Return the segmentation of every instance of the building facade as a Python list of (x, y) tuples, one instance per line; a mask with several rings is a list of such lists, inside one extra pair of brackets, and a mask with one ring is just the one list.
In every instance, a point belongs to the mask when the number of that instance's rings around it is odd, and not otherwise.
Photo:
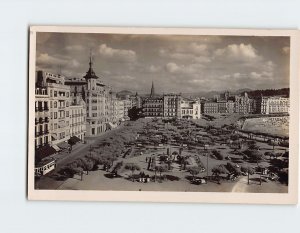
[(49, 94), (48, 100), (49, 100), (50, 121), (49, 121), (51, 137), (51, 142), (54, 146), (60, 143), (65, 142), (70, 138), (70, 98), (70, 87), (65, 84), (65, 77), (61, 75), (42, 71), (37, 71), (37, 84), (41, 85), (46, 87)]
[(285, 113), (289, 113), (290, 107), (290, 103), (289, 98), (277, 96), (272, 96), (274, 97), (262, 97), (257, 100), (257, 107), (260, 113), (263, 114), (268, 114)]
[(181, 100), (182, 98), (180, 94), (164, 94), (163, 97), (163, 117), (166, 118), (180, 118), (181, 112), (180, 108), (181, 104)]
[(219, 113), (218, 110), (218, 103), (216, 102), (204, 102), (201, 104), (202, 112), (202, 113), (207, 114), (214, 114)]
[(191, 119), (200, 119), (201, 117), (201, 108), (200, 101), (186, 100), (182, 100), (180, 106), (180, 112), (181, 110), (180, 118)]
[(113, 104), (113, 100), (111, 88), (103, 83), (102, 78), (98, 77), (95, 73), (93, 69), (93, 64), (92, 59), (90, 56), (89, 68), (86, 74), (83, 78), (71, 78), (66, 81), (66, 85), (70, 86), (72, 95), (79, 95), (84, 101), (86, 105), (86, 136), (95, 136), (100, 135), (109, 129), (114, 120), (113, 114), (114, 114)]
[(36, 87), (35, 92), (35, 148), (38, 148), (46, 145), (50, 143), (51, 143), (51, 138), (49, 130), (49, 122), (50, 120), (49, 115), (50, 117), (49, 110), (49, 96), (47, 90), (47, 88), (40, 86), (41, 87)]
[(85, 136), (86, 132), (86, 105), (84, 101), (79, 97), (78, 97), (72, 101), (70, 108), (70, 137), (76, 136), (77, 137), (82, 141), (84, 141)]

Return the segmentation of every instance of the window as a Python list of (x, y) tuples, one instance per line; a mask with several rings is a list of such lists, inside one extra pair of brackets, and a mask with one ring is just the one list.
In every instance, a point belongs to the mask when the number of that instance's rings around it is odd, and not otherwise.
[(50, 102), (50, 108), (52, 108), (53, 107), (52, 102), (51, 100)]
[(57, 112), (54, 112), (54, 119), (57, 119)]
[(66, 117), (69, 117), (69, 111), (66, 111)]
[(50, 92), (50, 97), (52, 97), (52, 93), (53, 94), (51, 89)]
[(55, 100), (54, 104), (54, 108), (57, 108), (57, 102)]
[(54, 97), (57, 97), (57, 91), (54, 91)]

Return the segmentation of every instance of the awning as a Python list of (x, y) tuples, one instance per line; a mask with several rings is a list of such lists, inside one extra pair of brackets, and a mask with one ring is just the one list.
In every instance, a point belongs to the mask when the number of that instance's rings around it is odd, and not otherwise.
[(61, 150), (57, 145), (52, 145), (52, 146), (57, 152)]
[(45, 146), (39, 148), (35, 150), (35, 157), (36, 161), (39, 161), (43, 159), (44, 158), (56, 153), (57, 152), (53, 147), (49, 145), (45, 145)]
[(73, 145), (76, 144), (76, 143), (81, 141), (80, 138), (79, 138), (76, 136), (72, 136), (68, 141), (68, 143), (72, 145), (73, 143)]
[(108, 124), (107, 122), (107, 127), (111, 129), (113, 129), (117, 127), (117, 126), (110, 122)]
[(69, 147), (69, 144), (66, 142), (60, 142), (62, 143), (58, 143), (57, 146), (62, 149), (65, 149)]

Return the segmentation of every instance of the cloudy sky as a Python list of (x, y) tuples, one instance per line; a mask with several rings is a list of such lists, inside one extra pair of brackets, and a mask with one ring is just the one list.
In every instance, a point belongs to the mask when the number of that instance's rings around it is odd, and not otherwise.
[(288, 37), (260, 37), (238, 36), (180, 36), (158, 35), (131, 35), (97, 34), (46, 33), (37, 33), (37, 68), (56, 73), (61, 69), (61, 73), (68, 77), (83, 77), (88, 69), (90, 49), (92, 51), (94, 62), (94, 69), (97, 75), (101, 77), (106, 84), (111, 85), (114, 91), (129, 90), (149, 94), (152, 80), (154, 81), (156, 92), (160, 93), (174, 92), (191, 93), (209, 91), (235, 90), (245, 88), (257, 89), (280, 88), (289, 87), (289, 49), (290, 43)]

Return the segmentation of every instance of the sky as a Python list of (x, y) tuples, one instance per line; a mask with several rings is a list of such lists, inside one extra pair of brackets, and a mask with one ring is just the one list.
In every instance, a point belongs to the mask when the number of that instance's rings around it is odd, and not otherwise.
[(38, 32), (37, 38), (36, 69), (55, 73), (59, 72), (68, 77), (83, 77), (88, 69), (90, 51), (92, 55), (94, 72), (101, 78), (105, 84), (110, 85), (114, 91), (127, 90), (144, 94), (149, 93), (153, 81), (157, 93), (193, 93), (213, 91), (222, 91), (226, 90), (233, 91), (246, 88), (255, 89), (264, 89), (289, 87), (290, 37), (225, 36), (197, 36), (175, 35), (102, 34), (68, 33), (58, 33)]

